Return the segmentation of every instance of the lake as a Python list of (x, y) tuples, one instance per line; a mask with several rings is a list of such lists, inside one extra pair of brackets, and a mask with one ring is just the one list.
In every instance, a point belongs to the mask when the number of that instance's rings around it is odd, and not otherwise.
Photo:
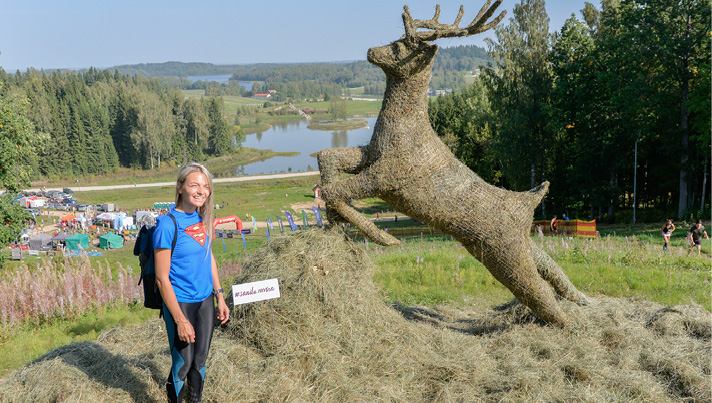
[(367, 144), (370, 140), (376, 120), (375, 116), (371, 118), (366, 118), (368, 125), (364, 128), (346, 131), (329, 131), (311, 130), (307, 128), (309, 121), (298, 121), (275, 124), (265, 132), (247, 135), (243, 146), (259, 149), (270, 149), (274, 151), (286, 152), (290, 151), (301, 153), (294, 156), (277, 156), (264, 161), (255, 162), (250, 164), (236, 166), (224, 171), (213, 172), (216, 177), (227, 177), (289, 172), (304, 172), (318, 169), (317, 159), (309, 155), (323, 149), (332, 148), (354, 147)]
[[(191, 81), (189, 82), (194, 83), (197, 81), (211, 81), (220, 83), (227, 84), (229, 80), (232, 75), (212, 75), (210, 76), (197, 76), (185, 77), (185, 79)], [(253, 83), (249, 82), (239, 81), (239, 84), (244, 87), (248, 91), (252, 89)]]

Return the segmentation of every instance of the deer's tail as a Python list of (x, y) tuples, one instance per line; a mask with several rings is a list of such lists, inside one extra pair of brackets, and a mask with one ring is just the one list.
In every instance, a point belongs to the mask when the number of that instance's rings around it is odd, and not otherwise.
[(531, 226), (535, 209), (537, 208), (548, 191), (550, 182), (546, 181), (536, 187), (526, 192), (516, 192), (516, 195), (512, 201), (517, 206), (511, 206), (509, 211), (516, 210), (515, 219), (520, 228), (526, 228), (527, 234)]
[(548, 191), (550, 183), (548, 181), (544, 181), (543, 183), (525, 193), (531, 194), (532, 200), (532, 215), (534, 210), (541, 202), (544, 197)]

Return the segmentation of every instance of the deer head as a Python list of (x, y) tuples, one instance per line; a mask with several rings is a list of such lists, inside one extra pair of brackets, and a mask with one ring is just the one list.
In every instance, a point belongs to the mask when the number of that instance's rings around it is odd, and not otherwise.
[[(505, 15), (505, 10), (489, 23), (486, 22), (493, 14), (503, 0), (496, 0), (493, 5), (491, 0), (487, 0), (475, 18), (468, 26), (460, 28), (459, 24), (464, 12), (464, 6), (460, 7), (459, 12), (453, 24), (443, 24), (438, 21), (441, 6), (437, 5), (434, 17), (429, 20), (415, 20), (411, 17), (408, 6), (404, 6), (403, 20), (406, 33), (399, 39), (385, 46), (370, 48), (367, 55), (368, 61), (378, 66), (389, 76), (404, 78), (415, 74), (430, 66), (438, 48), (437, 45), (428, 43), (440, 38), (459, 37), (474, 35), (490, 29), (498, 24)], [(417, 31), (422, 28), (425, 31)]]

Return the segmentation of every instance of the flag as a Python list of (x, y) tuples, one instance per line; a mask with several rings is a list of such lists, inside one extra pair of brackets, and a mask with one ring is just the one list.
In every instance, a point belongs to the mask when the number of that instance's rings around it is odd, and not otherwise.
[(317, 207), (313, 206), (312, 209), (315, 215), (317, 221), (317, 225), (320, 227), (323, 227), (323, 224), (321, 216), (319, 211)]
[(285, 212), (285, 216), (286, 216), (288, 221), (290, 225), (291, 230), (294, 231), (298, 230), (298, 228), (294, 222), (292, 215), (288, 212)]
[(279, 227), (280, 231), (280, 233), (284, 233), (282, 221), (280, 217), (277, 217)]
[(253, 229), (252, 227), (253, 233), (255, 233), (257, 232), (256, 218), (253, 215), (252, 219), (252, 223)]
[(274, 231), (273, 223), (270, 217), (267, 218), (269, 219), (267, 219), (270, 231)]
[(308, 226), (307, 215), (305, 210), (302, 210), (302, 215), (304, 228), (306, 229)]

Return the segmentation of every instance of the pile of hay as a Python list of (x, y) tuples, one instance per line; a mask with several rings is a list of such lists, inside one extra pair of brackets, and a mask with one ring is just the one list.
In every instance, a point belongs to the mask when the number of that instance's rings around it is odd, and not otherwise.
[[(582, 307), (561, 300), (571, 325), (563, 330), (540, 323), (529, 309), (515, 301), (492, 310), (467, 312), (447, 307), (395, 307), (385, 304), (371, 280), (372, 267), (365, 253), (337, 232), (310, 230), (276, 238), (252, 257), (235, 280), (239, 283), (279, 277), (282, 298), (248, 305), (233, 308), (231, 322), (215, 334), (209, 362), (204, 400), (215, 402), (299, 401), (342, 402), (401, 401), (405, 402), (496, 401), (710, 401), (711, 314), (699, 306), (664, 307), (655, 303), (599, 297), (596, 305)], [(66, 345), (7, 376), (0, 384), (0, 401), (164, 401), (163, 386), (170, 364), (163, 321), (155, 320), (141, 326), (113, 329), (98, 341)]]

